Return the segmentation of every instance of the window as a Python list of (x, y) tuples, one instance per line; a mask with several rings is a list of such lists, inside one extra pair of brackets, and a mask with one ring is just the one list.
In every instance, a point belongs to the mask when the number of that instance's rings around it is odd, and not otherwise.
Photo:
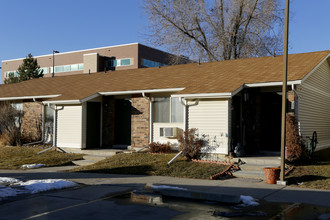
[(75, 64), (71, 65), (71, 71), (78, 71), (79, 69), (78, 64)]
[(159, 62), (158, 62), (146, 59), (142, 59), (142, 65), (146, 67), (156, 67), (161, 66), (165, 66), (167, 65)]
[(7, 79), (9, 77), (10, 77), (11, 74), (15, 77), (19, 76), (17, 71), (7, 71), (6, 74)]
[(71, 71), (71, 65), (65, 65), (67, 66), (63, 66), (63, 70), (64, 72), (68, 72)]
[(130, 61), (132, 60), (128, 59), (121, 59), (120, 62), (120, 66), (129, 66), (130, 65)]
[(155, 98), (152, 104), (153, 120), (153, 122), (174, 123), (178, 123), (183, 122), (184, 108), (179, 99), (180, 98), (161, 97), (163, 98)]
[[(67, 72), (76, 71), (83, 70), (84, 68), (84, 64), (82, 63), (80, 64), (75, 64), (60, 66), (55, 66), (55, 73), (63, 72)], [(50, 73), (53, 73), (53, 69), (54, 68), (50, 67)]]
[(55, 66), (55, 73), (62, 72), (64, 72), (64, 66)]
[(78, 64), (78, 70), (83, 70), (84, 68), (84, 64), (82, 63), (80, 64)]
[(131, 65), (131, 58), (124, 58), (126, 59), (121, 59), (111, 60), (107, 61), (106, 66), (108, 67), (112, 67), (127, 66)]
[(44, 68), (40, 68), (40, 70), (43, 70), (43, 74), (47, 74), (48, 72), (48, 68), (46, 67), (42, 67)]
[(171, 98), (171, 122), (183, 122), (184, 111), (184, 107), (180, 101), (180, 99), (178, 98)]
[(155, 98), (152, 104), (153, 104), (153, 109), (152, 107), (153, 115), (153, 121), (156, 122), (170, 122), (170, 99), (169, 97), (166, 97), (162, 98)]

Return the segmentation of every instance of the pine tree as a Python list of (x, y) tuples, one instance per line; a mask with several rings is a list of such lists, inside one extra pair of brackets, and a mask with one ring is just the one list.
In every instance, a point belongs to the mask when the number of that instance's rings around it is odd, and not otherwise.
[(39, 65), (38, 64), (36, 59), (29, 53), (27, 57), (23, 60), (23, 62), (19, 67), (17, 71), (18, 76), (14, 76), (14, 74), (10, 74), (8, 79), (5, 80), (5, 83), (8, 84), (25, 81), (28, 80), (36, 78), (42, 78), (43, 76), (43, 70), (41, 70)]

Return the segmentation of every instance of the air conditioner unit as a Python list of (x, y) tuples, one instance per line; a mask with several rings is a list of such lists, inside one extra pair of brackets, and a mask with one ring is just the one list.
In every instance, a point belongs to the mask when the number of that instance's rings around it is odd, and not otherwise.
[(175, 127), (161, 127), (160, 130), (160, 137), (176, 137), (177, 135), (177, 128)]

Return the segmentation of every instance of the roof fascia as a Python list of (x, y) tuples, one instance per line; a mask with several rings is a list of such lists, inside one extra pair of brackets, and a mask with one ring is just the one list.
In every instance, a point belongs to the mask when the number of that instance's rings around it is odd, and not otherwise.
[(204, 98), (231, 98), (233, 94), (231, 93), (200, 93), (198, 94), (177, 94), (171, 95), (171, 97), (176, 98), (183, 98), (187, 99), (187, 98), (191, 99)]
[(185, 88), (170, 88), (166, 89), (159, 89), (141, 90), (135, 90), (123, 91), (105, 92), (99, 92), (98, 94), (106, 96), (117, 95), (127, 95), (134, 94), (151, 93), (156, 93), (173, 92), (177, 92), (182, 90)]
[(330, 57), (330, 52), (317, 66), (312, 69), (312, 71), (311, 71), (304, 77), (303, 78), (301, 81), (302, 83), (311, 75), (325, 62), (326, 62), (329, 57)]
[(80, 100), (58, 100), (54, 101), (44, 101), (41, 103), (46, 104), (81, 104)]
[(91, 100), (100, 96), (101, 95), (97, 93), (95, 94), (80, 100), (80, 103), (83, 103)]
[(58, 94), (56, 95), (48, 95), (32, 96), (28, 96), (14, 97), (10, 97), (0, 98), (0, 101), (4, 101), (17, 100), (35, 99), (46, 98), (46, 99), (51, 98), (55, 98), (61, 95), (62, 94)]
[[(246, 88), (261, 87), (263, 87), (278, 86), (282, 86), (283, 82), (267, 82), (265, 83), (250, 83), (244, 84), (245, 89)], [(296, 80), (294, 81), (288, 81), (287, 84), (295, 85), (297, 84), (301, 84), (301, 80)]]

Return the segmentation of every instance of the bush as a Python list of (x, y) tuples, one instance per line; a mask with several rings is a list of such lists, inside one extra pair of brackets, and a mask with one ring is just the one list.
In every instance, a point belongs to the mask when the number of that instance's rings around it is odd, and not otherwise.
[(197, 129), (193, 128), (194, 129), (189, 129), (185, 131), (184, 132), (184, 133), (178, 136), (178, 140), (180, 144), (180, 151), (182, 151), (182, 155), (189, 161), (196, 158), (201, 152), (201, 148), (203, 147), (204, 143), (205, 142), (201, 139), (197, 137), (199, 136), (196, 134)]
[(11, 105), (10, 103), (6, 102), (4, 103), (0, 103), (0, 114), (1, 136), (2, 142), (8, 145), (12, 145), (13, 146), (18, 145), (20, 146), (22, 142), (21, 143), (22, 137), (22, 120), (24, 115), (23, 111), (18, 110)]
[(294, 115), (288, 114), (286, 118), (286, 142), (287, 160), (292, 163), (300, 161), (309, 157), (305, 146), (304, 145), (300, 135), (299, 134), (298, 125), (296, 117)]
[(171, 147), (170, 144), (164, 144), (157, 142), (153, 142), (149, 144), (149, 152), (154, 153), (171, 153), (173, 152)]

